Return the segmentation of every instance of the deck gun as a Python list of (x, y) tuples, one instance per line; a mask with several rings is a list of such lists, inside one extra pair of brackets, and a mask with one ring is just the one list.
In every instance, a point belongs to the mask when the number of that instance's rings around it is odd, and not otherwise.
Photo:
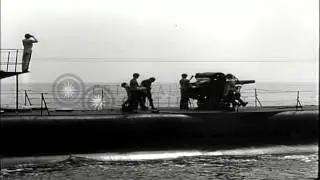
[[(228, 99), (231, 99), (226, 97), (226, 93), (228, 90), (228, 85), (227, 81), (229, 81), (229, 75), (225, 75), (224, 73), (218, 72), (207, 72), (203, 73), (198, 73), (195, 75), (196, 81), (192, 83), (188, 90), (188, 94), (189, 98), (197, 100), (198, 109), (203, 110), (209, 110), (226, 109), (230, 103)], [(255, 80), (239, 80), (232, 75), (234, 80), (234, 85), (240, 86), (246, 84), (250, 84), (255, 83)]]
[(255, 80), (238, 80), (234, 83), (237, 84), (243, 85), (246, 84), (251, 84), (255, 83)]

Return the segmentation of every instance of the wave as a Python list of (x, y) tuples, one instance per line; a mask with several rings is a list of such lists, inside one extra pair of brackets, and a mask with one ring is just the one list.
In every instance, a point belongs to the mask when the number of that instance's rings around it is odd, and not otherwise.
[(87, 154), (77, 154), (66, 156), (53, 156), (31, 157), (3, 159), (1, 159), (1, 166), (0, 177), (8, 176), (12, 174), (20, 174), (40, 172), (43, 173), (55, 171), (62, 171), (67, 169), (81, 166), (96, 165), (110, 165), (110, 163), (130, 163), (152, 161), (159, 161), (174, 160), (176, 159), (202, 157), (202, 158), (209, 157), (245, 157), (250, 160), (256, 160), (252, 157), (258, 157), (262, 158), (291, 159), (307, 162), (317, 160), (318, 156), (318, 144), (312, 144), (308, 145), (301, 145), (289, 146), (285, 145), (264, 147), (256, 147), (232, 149), (227, 150), (207, 151), (190, 150), (188, 151), (152, 151), (142, 152), (120, 153), (109, 153)]

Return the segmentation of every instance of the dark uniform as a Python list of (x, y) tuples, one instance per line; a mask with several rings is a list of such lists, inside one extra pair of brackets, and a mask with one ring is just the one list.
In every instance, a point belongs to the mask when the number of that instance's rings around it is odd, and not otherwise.
[(137, 79), (134, 78), (130, 80), (130, 95), (131, 93), (130, 106), (131, 110), (137, 110), (138, 108), (139, 99), (140, 95), (138, 89), (139, 83), (138, 85)]
[(181, 94), (180, 105), (180, 109), (188, 109), (188, 105), (189, 97), (187, 91), (189, 87), (190, 82), (191, 81), (185, 78), (182, 78), (179, 83), (180, 83), (180, 90)]
[(131, 98), (130, 105), (132, 110), (137, 110), (138, 108), (139, 103), (140, 105), (140, 106), (142, 110), (146, 110), (147, 109), (143, 103), (142, 100), (143, 91), (140, 88), (139, 90), (139, 85), (136, 78), (133, 78), (130, 82), (130, 86)]
[(140, 86), (139, 85), (137, 81), (138, 80), (134, 78), (130, 80), (130, 86), (129, 84), (130, 88), (131, 89), (136, 89)]
[(122, 110), (125, 111), (130, 111), (130, 110), (131, 94), (129, 85), (126, 83), (122, 83), (121, 86), (122, 87), (126, 90), (127, 95), (127, 99), (122, 105)]
[(142, 100), (145, 105), (146, 99), (147, 98), (148, 98), (149, 104), (153, 110), (154, 108), (154, 107), (151, 91), (151, 85), (153, 81), (154, 83), (154, 79), (150, 78), (150, 79), (143, 80), (141, 83), (141, 87), (142, 86), (146, 88), (146, 93), (142, 96)]
[(244, 106), (248, 105), (247, 104), (247, 102), (243, 101), (241, 98), (240, 90), (241, 86), (236, 86), (236, 82), (238, 79), (234, 76), (230, 74), (227, 74), (226, 76), (226, 80), (225, 97), (227, 97), (227, 100), (232, 103), (233, 108), (235, 108), (237, 104)]

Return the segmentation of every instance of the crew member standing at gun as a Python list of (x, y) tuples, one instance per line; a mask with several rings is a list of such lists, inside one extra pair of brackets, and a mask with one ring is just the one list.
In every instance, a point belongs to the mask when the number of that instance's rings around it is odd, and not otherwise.
[(240, 92), (241, 86), (236, 86), (236, 81), (240, 81), (235, 76), (231, 74), (227, 74), (226, 77), (225, 98), (226, 96), (229, 102), (230, 101), (231, 101), (233, 109), (235, 109), (238, 104), (243, 106), (244, 107), (249, 103), (247, 102), (246, 102), (241, 99), (241, 95)]
[(147, 93), (143, 94), (142, 100), (144, 105), (145, 105), (146, 99), (147, 98), (148, 98), (149, 104), (151, 107), (151, 109), (155, 109), (154, 107), (151, 91), (151, 85), (155, 80), (154, 76), (153, 78), (152, 76), (151, 78), (144, 80), (141, 82), (141, 86), (146, 88), (146, 92)]
[(28, 72), (29, 65), (31, 57), (32, 51), (33, 43), (38, 43), (38, 41), (34, 36), (29, 34), (25, 34), (25, 39), (22, 40), (23, 45), (24, 47), (22, 61), (22, 72)]
[(192, 75), (190, 79), (187, 79), (187, 73), (186, 75), (185, 73), (181, 75), (182, 79), (179, 81), (180, 85), (181, 98), (180, 99), (180, 109), (188, 109), (188, 103), (189, 99), (188, 92), (187, 92), (190, 85), (190, 81), (193, 77)]

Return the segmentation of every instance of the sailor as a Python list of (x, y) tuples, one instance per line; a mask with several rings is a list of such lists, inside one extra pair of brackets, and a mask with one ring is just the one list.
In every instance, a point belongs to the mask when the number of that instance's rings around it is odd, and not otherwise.
[(231, 74), (227, 74), (226, 77), (225, 95), (230, 103), (232, 103), (233, 108), (235, 108), (236, 105), (240, 105), (244, 107), (249, 103), (244, 101), (240, 98), (241, 96), (240, 92), (241, 86), (236, 86), (236, 83), (238, 80), (235, 76)]
[(25, 34), (25, 39), (22, 40), (23, 45), (24, 47), (23, 51), (22, 64), (22, 72), (28, 72), (29, 65), (31, 57), (32, 51), (33, 43), (38, 43), (38, 41), (34, 36), (29, 34)]
[(187, 79), (187, 74), (184, 73), (180, 76), (183, 78), (179, 81), (180, 87), (181, 96), (180, 101), (180, 109), (188, 109), (189, 96), (188, 95), (188, 90), (190, 86), (190, 80), (193, 76), (189, 79)]
[(235, 90), (236, 83), (237, 79), (234, 75), (230, 74), (228, 74), (224, 77), (226, 77), (225, 94), (224, 92), (225, 96), (229, 96), (231, 93), (232, 95)]
[(151, 108), (151, 109), (155, 109), (153, 102), (151, 91), (151, 85), (156, 79), (153, 77), (150, 78), (145, 80), (144, 80), (141, 82), (141, 86), (146, 88), (146, 93), (143, 94), (142, 99), (143, 104), (145, 105), (146, 99), (147, 98), (148, 98), (149, 104)]
[(241, 86), (236, 86), (235, 95), (234, 93), (235, 99), (238, 103), (239, 102), (240, 105), (244, 107), (249, 103), (241, 99), (241, 93), (240, 92)]
[(130, 108), (130, 103), (131, 97), (130, 88), (128, 84), (124, 82), (124, 83), (121, 84), (121, 87), (125, 89), (127, 94), (127, 99), (122, 105), (122, 110), (124, 111), (128, 111), (132, 110)]
[(133, 79), (130, 80), (130, 89), (137, 89), (135, 88), (139, 87), (139, 85), (137, 81), (138, 77), (139, 79), (140, 74), (138, 73), (134, 73), (133, 75)]
[(142, 94), (143, 94), (145, 89), (144, 87), (140, 87), (138, 82), (137, 79), (139, 78), (140, 74), (138, 73), (134, 73), (133, 75), (133, 79), (130, 80), (130, 89), (131, 95), (130, 104), (131, 110), (136, 111), (137, 111), (138, 107), (139, 103), (142, 110), (146, 110), (147, 109), (143, 103), (142, 100)]

